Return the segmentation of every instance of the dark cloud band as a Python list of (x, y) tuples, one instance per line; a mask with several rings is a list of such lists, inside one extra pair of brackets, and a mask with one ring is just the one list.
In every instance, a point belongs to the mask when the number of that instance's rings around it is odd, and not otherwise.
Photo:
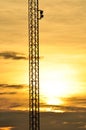
[(23, 88), (27, 85), (14, 85), (4, 84), (0, 84), (0, 88), (8, 88), (21, 89)]
[(18, 94), (16, 92), (0, 92), (0, 95), (11, 95)]
[[(30, 59), (23, 54), (15, 52), (11, 52), (7, 51), (9, 52), (0, 52), (0, 57), (6, 59), (19, 60), (27, 60)], [(44, 59), (44, 57), (42, 56), (40, 56), (39, 59)]]
[(0, 57), (6, 59), (19, 60), (27, 60), (28, 58), (22, 54), (21, 53), (13, 52), (0, 52)]

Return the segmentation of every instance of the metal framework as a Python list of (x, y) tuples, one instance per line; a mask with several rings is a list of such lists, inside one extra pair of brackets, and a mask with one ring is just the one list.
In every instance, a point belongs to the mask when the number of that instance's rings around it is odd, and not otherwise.
[(39, 104), (39, 9), (38, 4), (39, 6), (38, 0), (28, 0), (28, 9), (29, 15), (28, 13), (29, 21), (29, 130), (40, 130), (40, 119)]

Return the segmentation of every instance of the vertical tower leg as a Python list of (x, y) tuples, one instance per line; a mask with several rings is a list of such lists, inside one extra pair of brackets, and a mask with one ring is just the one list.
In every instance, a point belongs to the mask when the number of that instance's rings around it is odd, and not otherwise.
[(29, 10), (28, 8), (29, 12), (29, 130), (40, 130), (40, 122), (39, 117), (40, 119), (39, 112), (39, 21), (38, 14), (39, 16), (38, 12), (39, 8), (38, 10), (38, 0), (28, 0)]

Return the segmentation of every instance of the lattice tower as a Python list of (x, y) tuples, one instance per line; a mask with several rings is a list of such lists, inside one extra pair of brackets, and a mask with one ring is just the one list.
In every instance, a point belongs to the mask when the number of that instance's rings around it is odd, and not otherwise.
[[(29, 14), (28, 12), (29, 30), (29, 130), (40, 130), (40, 120), (39, 103), (39, 19), (40, 19), (44, 16), (42, 15), (43, 11), (41, 10), (39, 10), (39, 5), (38, 0), (28, 0), (28, 10)], [(40, 15), (39, 17), (39, 13), (40, 11)]]

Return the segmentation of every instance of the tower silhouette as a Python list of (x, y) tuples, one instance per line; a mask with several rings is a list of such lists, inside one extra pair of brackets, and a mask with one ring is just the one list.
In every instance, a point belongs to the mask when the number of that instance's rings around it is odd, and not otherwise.
[(43, 16), (43, 11), (41, 10), (39, 10), (39, 4), (38, 0), (28, 0), (28, 14), (29, 30), (29, 130), (40, 130), (40, 113), (39, 108), (40, 108), (39, 104), (40, 106), (39, 99), (39, 21)]

